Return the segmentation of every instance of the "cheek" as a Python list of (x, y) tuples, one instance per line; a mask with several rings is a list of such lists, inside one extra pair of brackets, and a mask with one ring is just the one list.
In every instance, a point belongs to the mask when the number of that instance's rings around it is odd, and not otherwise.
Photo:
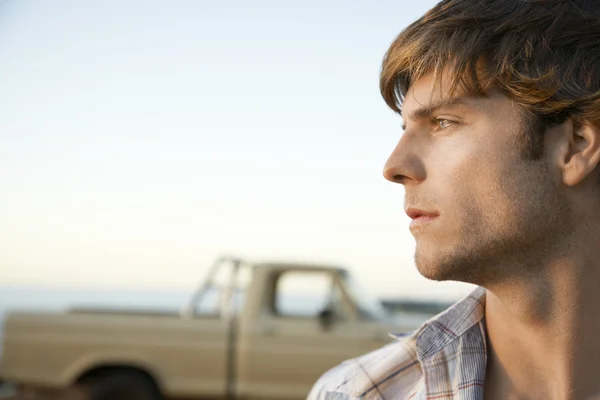
[(473, 197), (474, 193), (480, 188), (487, 179), (484, 175), (489, 172), (485, 165), (488, 164), (487, 155), (471, 143), (453, 138), (445, 138), (432, 147), (432, 151), (429, 156), (429, 168), (427, 168), (427, 178), (431, 183), (441, 190), (434, 190), (444, 198), (451, 194), (460, 197)]
[(511, 164), (505, 160), (498, 158), (498, 152), (487, 145), (474, 141), (448, 140), (445, 144), (445, 152), (438, 151), (427, 174), (432, 188), (437, 195), (438, 204), (453, 222), (460, 225), (463, 221), (472, 227), (468, 229), (478, 229), (478, 224), (496, 225), (505, 218), (507, 212), (511, 210), (512, 202), (506, 187), (506, 177), (511, 175)]

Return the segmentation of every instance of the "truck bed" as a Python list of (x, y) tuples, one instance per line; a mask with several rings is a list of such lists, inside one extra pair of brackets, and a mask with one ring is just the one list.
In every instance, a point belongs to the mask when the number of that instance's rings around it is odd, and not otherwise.
[(95, 315), (113, 315), (132, 316), (165, 317), (179, 317), (180, 315), (177, 310), (168, 310), (146, 309), (137, 308), (139, 309), (112, 308), (106, 307), (107, 308), (87, 307), (75, 307), (66, 311), (70, 314), (76, 314), (80, 315), (84, 314)]
[(72, 385), (83, 373), (105, 365), (133, 365), (163, 379), (165, 395), (183, 395), (194, 393), (222, 394), (225, 389), (224, 383), (226, 367), (227, 341), (227, 322), (217, 317), (181, 318), (178, 313), (152, 310), (94, 309), (77, 308), (64, 312), (13, 312), (8, 314), (6, 320), (3, 377), (8, 381), (20, 382), (26, 380), (33, 384), (52, 387)]

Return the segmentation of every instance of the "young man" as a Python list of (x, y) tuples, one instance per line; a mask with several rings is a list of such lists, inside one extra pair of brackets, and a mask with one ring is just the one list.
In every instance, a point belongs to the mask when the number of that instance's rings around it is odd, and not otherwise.
[(308, 398), (312, 400), (397, 399), (547, 399), (563, 400), (600, 398), (600, 167), (600, 2), (591, 0), (444, 0), (396, 37), (384, 59), (381, 76), (381, 91), (388, 105), (403, 115), (404, 133), (385, 165), (384, 177), (405, 187), (405, 210), (412, 219), (410, 229), (416, 241), (415, 261), (420, 272), (429, 279), (463, 281), (479, 287), (469, 296), (412, 333), (379, 350), (335, 367), (318, 380)]

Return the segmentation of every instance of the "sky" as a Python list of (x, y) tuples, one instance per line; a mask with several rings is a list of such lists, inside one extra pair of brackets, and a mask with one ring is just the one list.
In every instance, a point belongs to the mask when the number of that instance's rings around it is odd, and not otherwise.
[(254, 260), (283, 260), (333, 264), (346, 266), (369, 291), (379, 296), (453, 298), (469, 293), (472, 286), (453, 282), (431, 282), (419, 275), (413, 262), (414, 244), (403, 209), (403, 188), (382, 178), (382, 166), (401, 135), (401, 118), (387, 108), (379, 93), (378, 78), (382, 57), (395, 36), (436, 2), (432, 1), (381, 0), (227, 1), (8, 0), (0, 8), (0, 285), (54, 288), (185, 289), (196, 286), (216, 256), (231, 254)]

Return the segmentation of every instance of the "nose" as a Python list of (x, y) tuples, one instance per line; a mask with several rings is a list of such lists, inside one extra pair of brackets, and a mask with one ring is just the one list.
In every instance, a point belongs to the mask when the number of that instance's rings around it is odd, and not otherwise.
[(414, 139), (406, 132), (396, 146), (386, 162), (384, 167), (383, 174), (388, 181), (405, 185), (412, 184), (417, 184), (423, 181), (426, 177), (426, 172), (424, 164), (415, 147)]

